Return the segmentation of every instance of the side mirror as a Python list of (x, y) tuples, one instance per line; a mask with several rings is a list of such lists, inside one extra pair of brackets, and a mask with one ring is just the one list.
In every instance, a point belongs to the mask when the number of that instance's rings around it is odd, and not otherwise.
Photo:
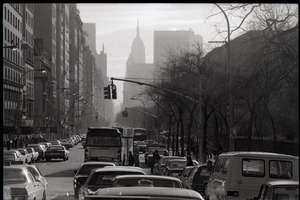
[(77, 172), (77, 170), (74, 170), (74, 174), (78, 173)]

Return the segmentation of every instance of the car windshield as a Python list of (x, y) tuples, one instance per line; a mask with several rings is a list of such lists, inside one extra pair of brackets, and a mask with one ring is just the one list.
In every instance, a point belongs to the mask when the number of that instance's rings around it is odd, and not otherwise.
[(27, 182), (27, 179), (25, 174), (22, 169), (5, 168), (4, 171), (3, 175), (4, 177), (4, 184), (14, 184), (23, 183)]
[(25, 151), (23, 150), (17, 150), (23, 155), (25, 155)]
[(15, 159), (15, 156), (12, 154), (4, 154), (3, 156), (3, 160), (12, 161), (16, 160)]
[(147, 140), (149, 141), (145, 141), (144, 140), (145, 144), (149, 145), (148, 144), (152, 145), (150, 144), (157, 144), (157, 142), (153, 140)]
[(176, 182), (171, 180), (167, 180), (150, 178), (127, 178), (125, 179), (121, 179), (116, 181), (115, 187), (123, 187), (140, 186), (145, 186), (160, 187), (164, 187), (179, 188), (179, 184)]
[(50, 150), (63, 150), (65, 149), (61, 146), (51, 146), (47, 149)]
[(141, 172), (136, 172), (118, 171), (112, 171), (108, 172), (95, 172), (92, 176), (88, 184), (86, 185), (91, 186), (108, 186), (106, 185), (112, 186), (113, 181), (114, 181), (116, 176), (120, 175), (137, 174), (144, 174)]
[(137, 141), (135, 142), (139, 145), (145, 145), (145, 142), (141, 141)]
[(186, 161), (170, 161), (166, 164), (172, 168), (184, 168), (186, 165), (187, 164)]
[(108, 165), (105, 165), (101, 164), (103, 165), (97, 164), (93, 165), (83, 165), (79, 170), (77, 173), (78, 174), (89, 174), (92, 169), (99, 168), (103, 168), (103, 167)]

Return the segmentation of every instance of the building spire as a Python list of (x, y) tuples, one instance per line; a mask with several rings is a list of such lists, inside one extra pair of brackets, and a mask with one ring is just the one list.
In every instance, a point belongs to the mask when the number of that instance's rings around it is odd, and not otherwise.
[(104, 44), (103, 42), (102, 50), (104, 53)]
[(139, 16), (138, 14), (137, 23), (137, 28), (136, 32), (137, 30), (136, 37), (139, 38), (140, 38), (140, 34), (139, 23)]

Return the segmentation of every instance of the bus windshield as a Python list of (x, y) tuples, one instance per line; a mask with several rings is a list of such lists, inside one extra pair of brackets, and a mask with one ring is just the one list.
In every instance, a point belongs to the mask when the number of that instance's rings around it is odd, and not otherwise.
[(87, 135), (86, 142), (86, 146), (121, 146), (121, 136), (119, 132), (115, 130), (111, 129), (113, 130), (90, 130)]

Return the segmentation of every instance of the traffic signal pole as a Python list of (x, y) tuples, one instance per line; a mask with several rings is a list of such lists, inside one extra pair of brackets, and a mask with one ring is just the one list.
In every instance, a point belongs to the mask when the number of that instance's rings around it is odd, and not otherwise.
[(130, 80), (117, 78), (111, 77), (112, 82), (114, 80), (128, 82), (135, 83), (139, 85), (144, 85), (156, 88), (170, 93), (183, 97), (196, 103), (198, 103), (198, 100), (196, 100), (190, 97), (186, 96), (174, 91), (170, 90), (166, 88), (161, 87), (146, 83)]

